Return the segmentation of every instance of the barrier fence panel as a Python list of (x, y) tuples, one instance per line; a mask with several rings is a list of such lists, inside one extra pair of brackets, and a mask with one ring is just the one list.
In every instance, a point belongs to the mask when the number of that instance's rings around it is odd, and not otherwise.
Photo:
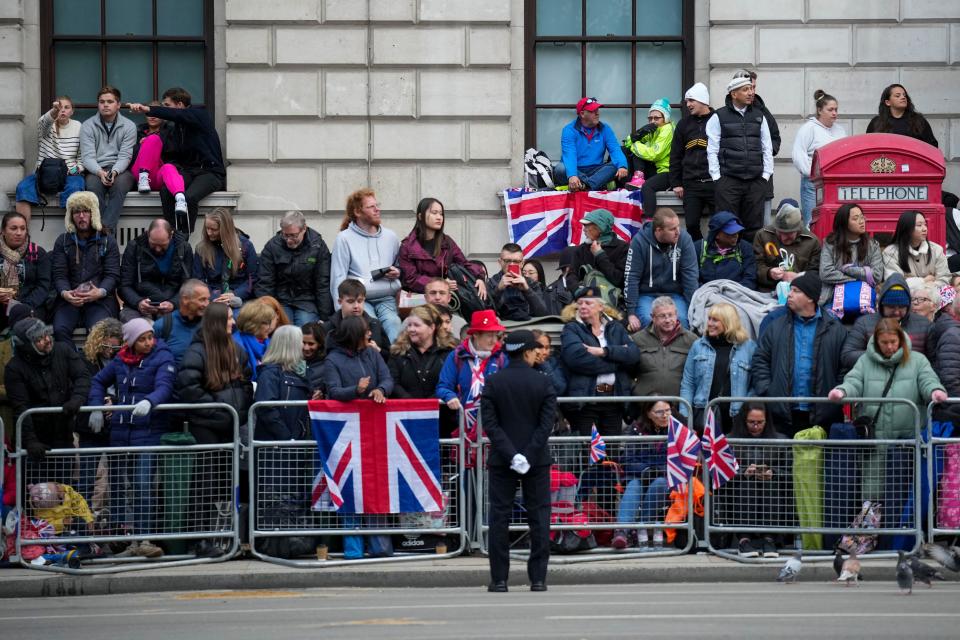
[[(910, 400), (894, 398), (846, 398), (842, 404), (902, 404), (914, 414), (911, 439), (829, 439), (830, 424), (824, 427), (824, 439), (727, 438), (740, 467), (737, 475), (717, 489), (712, 488), (710, 470), (705, 463), (702, 479), (706, 488), (705, 533), (710, 553), (744, 562), (773, 562), (782, 553), (791, 553), (802, 546), (804, 558), (830, 560), (837, 545), (876, 557), (895, 557), (897, 548), (909, 552), (918, 549), (922, 539), (921, 520), (915, 505), (920, 492), (920, 411)], [(707, 410), (722, 411), (732, 402), (770, 403), (827, 403), (824, 398), (716, 398), (708, 404)]]
[[(435, 513), (372, 514), (340, 514), (322, 497), (317, 457), (317, 445), (315, 440), (261, 441), (254, 439), (258, 409), (273, 407), (306, 407), (308, 401), (272, 401), (255, 403), (249, 410), (248, 448), (250, 501), (249, 530), (251, 552), (260, 559), (287, 566), (304, 568), (340, 566), (346, 564), (432, 560), (460, 555), (466, 547), (463, 469), (466, 441), (462, 438), (440, 440), (441, 486), (444, 499), (444, 511)], [(357, 541), (369, 554), (361, 558), (344, 558), (344, 553), (332, 547)]]
[[(925, 464), (923, 468), (926, 474), (924, 478), (927, 500), (923, 510), (926, 514), (930, 541), (934, 542), (939, 537), (955, 537), (960, 535), (960, 429), (950, 421), (949, 431), (943, 429), (946, 425), (934, 422), (934, 412), (937, 405), (931, 403), (927, 408), (929, 430), (926, 444), (924, 450)], [(950, 398), (944, 404), (960, 404), (960, 398)]]
[[(679, 499), (686, 507), (677, 521), (666, 522), (668, 511), (674, 500), (666, 481), (666, 429), (663, 435), (632, 435), (602, 436), (606, 446), (606, 458), (595, 463), (590, 460), (591, 436), (552, 436), (549, 441), (553, 463), (551, 467), (551, 563), (564, 563), (687, 554), (696, 541), (692, 492), (686, 491)], [(482, 551), (486, 552), (490, 510), (486, 461), (489, 454), (490, 439), (482, 437), (478, 473), (480, 484), (479, 542)], [(681, 397), (570, 397), (558, 399), (558, 403), (569, 405), (584, 403), (637, 403), (660, 401), (690, 407)], [(509, 527), (511, 532), (526, 534), (529, 530), (525, 518), (522, 491), (518, 490)], [(519, 558), (525, 557), (528, 540), (526, 535), (514, 536), (512, 554)], [(612, 546), (616, 535), (621, 533), (626, 537), (626, 548), (617, 549)]]
[[(75, 574), (104, 573), (224, 561), (234, 556), (239, 550), (237, 490), (239, 486), (238, 465), (239, 418), (234, 408), (223, 403), (157, 405), (153, 411), (221, 410), (230, 415), (234, 437), (231, 442), (201, 445), (185, 444), (193, 439), (172, 430), (172, 440), (186, 443), (151, 446), (52, 449), (39, 459), (30, 458), (22, 448), (23, 421), (44, 414), (62, 413), (61, 408), (41, 408), (26, 410), (17, 421), (17, 477), (21, 485), (17, 493), (17, 512), (20, 516), (15, 548), (21, 564), (29, 568)], [(205, 550), (188, 551), (188, 545), (206, 541)], [(134, 406), (112, 406), (112, 412), (133, 410)], [(82, 412), (104, 409), (86, 407)]]

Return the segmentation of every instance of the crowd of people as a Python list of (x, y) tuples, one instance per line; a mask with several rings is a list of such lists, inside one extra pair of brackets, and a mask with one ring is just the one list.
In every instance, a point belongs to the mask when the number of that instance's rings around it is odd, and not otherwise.
[[(922, 404), (960, 395), (960, 300), (951, 251), (928, 240), (924, 214), (905, 210), (886, 249), (867, 230), (868, 205), (846, 204), (835, 214), (832, 232), (822, 241), (810, 232), (809, 158), (815, 148), (839, 136), (836, 98), (817, 92), (817, 114), (799, 133), (793, 159), (801, 171), (800, 202), (785, 200), (763, 220), (780, 133), (754, 90), (755, 74), (744, 72), (732, 78), (725, 107), (713, 112), (705, 86), (697, 84), (684, 96), (689, 114), (674, 125), (668, 100), (651, 106), (650, 123), (621, 144), (599, 120), (600, 102), (587, 97), (578, 104), (578, 119), (564, 131), (564, 163), (570, 189), (597, 188), (628, 177), (627, 161), (652, 163), (652, 194), (670, 187), (684, 199), (685, 227), (673, 209), (649, 207), (642, 229), (627, 243), (615, 235), (613, 214), (600, 208), (583, 216), (584, 241), (563, 251), (555, 281), (514, 242), (501, 247), (496, 274), (468, 258), (444, 228), (445, 208), (437, 198), (423, 198), (415, 209), (415, 226), (403, 239), (383, 224), (376, 192), (363, 188), (350, 194), (332, 250), (301, 212), (289, 211), (259, 253), (225, 209), (206, 214), (196, 248), (188, 240), (202, 196), (223, 186), (223, 161), (209, 116), (176, 87), (164, 93), (162, 104), (128, 106), (148, 119), (139, 130), (119, 113), (120, 91), (106, 86), (98, 97), (98, 115), (76, 127), (69, 98), (62, 96), (40, 120), (41, 152), (68, 153), (64, 229), (49, 252), (29, 240), (29, 203), (35, 203), (42, 169), (18, 187), (17, 208), (0, 221), (0, 327), (4, 336), (6, 426), (34, 407), (62, 407), (64, 414), (32, 414), (23, 421), (22, 444), (31, 458), (40, 462), (51, 448), (155, 446), (179, 426), (158, 404), (224, 402), (237, 410), (244, 431), (253, 401), (322, 399), (384, 401), (388, 398), (437, 398), (441, 409), (439, 435), (476, 437), (486, 385), (510, 365), (503, 322), (558, 316), (563, 325), (558, 345), (536, 330), (523, 360), (546, 378), (554, 395), (583, 399), (561, 405), (553, 432), (580, 435), (663, 434), (673, 415), (701, 432), (710, 400), (724, 396), (779, 399), (767, 404), (732, 402), (714, 416), (723, 432), (746, 437), (791, 438), (809, 428), (844, 422), (839, 405), (806, 400), (888, 396)], [(123, 553), (157, 557), (163, 547), (147, 540), (155, 515), (155, 454), (120, 457), (109, 469), (114, 526), (135, 538)], [(617, 514), (621, 523), (657, 521), (666, 509), (665, 448), (622, 452), (626, 489)], [(114, 234), (125, 194), (134, 185), (162, 193), (165, 213), (120, 252)], [(902, 86), (887, 88), (871, 130), (930, 137)], [(290, 405), (261, 410), (252, 437), (268, 441), (310, 439), (307, 409)], [(224, 411), (200, 410), (184, 416), (195, 443), (233, 443), (232, 418)], [(867, 405), (856, 410), (872, 417), (878, 438), (912, 438), (902, 407)], [(612, 546), (664, 544), (661, 529), (632, 536), (618, 529)], [(78, 472), (77, 492), (89, 499), (97, 468), (89, 463)], [(400, 290), (424, 296), (420, 306), (399, 308)], [(700, 219), (708, 204), (715, 208), (706, 237), (700, 237)], [(766, 542), (746, 538), (740, 550), (764, 551)], [(757, 291), (767, 301), (761, 308), (740, 303)], [(864, 487), (865, 499), (883, 499), (878, 486)], [(83, 348), (73, 346), (80, 326), (86, 329)], [(197, 554), (215, 554), (219, 550), (204, 541)], [(124, 500), (124, 487), (133, 487), (138, 500)], [(956, 410), (947, 407), (936, 415), (947, 421)], [(132, 411), (110, 411), (109, 405), (133, 406)], [(685, 399), (679, 406), (657, 398)]]

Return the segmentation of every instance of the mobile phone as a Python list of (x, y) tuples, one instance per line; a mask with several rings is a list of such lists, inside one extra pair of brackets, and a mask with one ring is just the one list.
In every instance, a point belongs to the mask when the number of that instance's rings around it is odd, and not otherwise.
[(520, 265), (515, 263), (507, 264), (507, 272), (515, 276), (520, 276)]
[(159, 302), (150, 301), (149, 303), (148, 301), (148, 306), (155, 307), (159, 307), (161, 303)]

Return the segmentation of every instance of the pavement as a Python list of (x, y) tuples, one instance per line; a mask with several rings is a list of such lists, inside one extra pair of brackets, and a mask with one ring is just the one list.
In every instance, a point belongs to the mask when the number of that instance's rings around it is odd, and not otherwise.
[[(361, 564), (332, 563), (308, 568), (293, 568), (257, 560), (241, 559), (203, 564), (159, 567), (110, 574), (74, 575), (22, 568), (0, 569), (0, 598), (15, 598), (49, 596), (101, 595), (175, 591), (302, 589), (335, 587), (384, 588), (426, 588), (481, 587), (489, 581), (488, 562), (484, 556), (476, 554), (443, 559), (424, 558), (408, 562), (365, 562)], [(689, 555), (593, 560), (588, 556), (552, 556), (548, 577), (549, 585), (600, 585), (605, 584), (773, 582), (784, 560), (761, 564), (748, 564), (701, 553)], [(884, 581), (892, 583), (895, 578), (895, 559), (863, 560), (863, 571), (867, 582)], [(801, 581), (826, 582), (836, 577), (830, 563), (805, 561)], [(510, 584), (527, 584), (524, 561), (513, 560)], [(960, 575), (945, 571), (949, 580), (956, 581)]]

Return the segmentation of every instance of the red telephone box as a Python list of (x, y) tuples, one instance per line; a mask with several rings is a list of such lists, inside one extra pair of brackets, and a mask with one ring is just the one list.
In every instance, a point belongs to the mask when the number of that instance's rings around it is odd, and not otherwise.
[(817, 204), (813, 212), (812, 231), (823, 240), (831, 231), (835, 214), (841, 205), (852, 202), (860, 205), (867, 219), (867, 231), (893, 234), (901, 212), (912, 209), (922, 212), (928, 225), (928, 239), (944, 247), (946, 238), (945, 210), (941, 200), (941, 189), (945, 174), (945, 162), (943, 154), (939, 149), (917, 139), (895, 134), (861, 134), (834, 141), (816, 151), (812, 159), (811, 178), (817, 192)]

